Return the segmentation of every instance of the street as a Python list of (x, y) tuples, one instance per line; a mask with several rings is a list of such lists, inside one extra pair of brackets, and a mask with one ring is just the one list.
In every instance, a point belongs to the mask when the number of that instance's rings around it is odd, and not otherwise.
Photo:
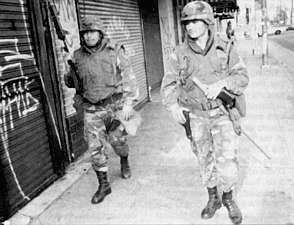
[(294, 51), (294, 32), (293, 30), (291, 31), (287, 31), (283, 33), (280, 35), (272, 35), (268, 37), (269, 39), (270, 40), (271, 40), (290, 50)]
[[(27, 219), (29, 225), (54, 224), (232, 224), (224, 207), (217, 211), (215, 216), (209, 220), (202, 220), (200, 214), (207, 201), (207, 193), (200, 181), (197, 161), (190, 149), (182, 127), (174, 122), (169, 114), (163, 110), (158, 90), (152, 96), (153, 101), (147, 104), (141, 111), (143, 122), (136, 136), (129, 139), (132, 152), (130, 158), (133, 175), (130, 180), (124, 180), (120, 178), (119, 158), (113, 153), (110, 157), (110, 166), (109, 177), (113, 192), (100, 205), (92, 205), (90, 201), (92, 194), (97, 190), (97, 181), (94, 173), (90, 167), (87, 153), (75, 166), (85, 168), (80, 171), (74, 168), (68, 172), (68, 175), (81, 173), (79, 178), (67, 188), (54, 200), (51, 196), (61, 189), (53, 185), (40, 196), (19, 212), (14, 218)], [(246, 91), (247, 103), (247, 116), (242, 123), (243, 128), (263, 149), (272, 159), (267, 159), (249, 139), (242, 135), (239, 156), (239, 180), (235, 193), (239, 205), (243, 214), (243, 224), (294, 224), (294, 192), (293, 168), (294, 102), (294, 81), (293, 72), (279, 63), (276, 58), (270, 57), (270, 68), (261, 69), (261, 54), (252, 55), (253, 42), (249, 40), (242, 40), (236, 43), (237, 50), (247, 64), (250, 75), (250, 83)], [(11, 224), (20, 224), (18, 220), (11, 219)], [(283, 53), (279, 51), (275, 49), (275, 53)], [(63, 182), (68, 182), (66, 177)]]

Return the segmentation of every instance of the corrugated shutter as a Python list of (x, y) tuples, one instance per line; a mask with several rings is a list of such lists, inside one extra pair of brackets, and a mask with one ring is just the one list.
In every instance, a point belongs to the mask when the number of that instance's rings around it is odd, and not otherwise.
[(98, 15), (103, 22), (106, 28), (106, 32), (108, 36), (124, 44), (128, 53), (130, 57), (135, 74), (139, 85), (140, 93), (139, 103), (147, 100), (148, 96), (148, 91), (147, 86), (143, 47), (141, 26), (140, 19), (139, 9), (137, 0), (123, 0), (119, 1), (111, 0), (79, 0), (80, 16), (83, 17), (86, 15)]
[(4, 175), (7, 192), (7, 198), (9, 214), (13, 213), (41, 191), (47, 183), (56, 177), (53, 171), (53, 165), (49, 145), (46, 118), (44, 112), (44, 97), (41, 83), (33, 52), (33, 45), (27, 5), (27, 2), (23, 0), (2, 0), (0, 3), (0, 139), (0, 160)]

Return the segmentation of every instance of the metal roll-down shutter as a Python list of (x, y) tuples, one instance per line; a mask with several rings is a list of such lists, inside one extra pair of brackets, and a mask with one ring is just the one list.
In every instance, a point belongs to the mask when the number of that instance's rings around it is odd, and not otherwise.
[(6, 189), (5, 198), (7, 202), (9, 214), (12, 214), (43, 190), (45, 186), (55, 178), (51, 153), (49, 145), (48, 130), (44, 107), (46, 103), (38, 69), (36, 66), (36, 59), (33, 53), (32, 27), (29, 21), (29, 13), (26, 0), (2, 0), (0, 4), (0, 111), (0, 165), (3, 172)]

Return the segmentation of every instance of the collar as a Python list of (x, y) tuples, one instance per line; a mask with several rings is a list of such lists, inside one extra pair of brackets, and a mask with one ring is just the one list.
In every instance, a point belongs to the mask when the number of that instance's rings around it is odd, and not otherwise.
[(197, 43), (193, 39), (188, 36), (187, 37), (187, 43), (190, 48), (196, 53), (199, 54), (206, 55), (211, 48), (214, 42), (214, 37), (211, 30), (209, 28), (208, 33), (208, 41), (207, 39), (206, 45), (204, 49), (201, 49)]

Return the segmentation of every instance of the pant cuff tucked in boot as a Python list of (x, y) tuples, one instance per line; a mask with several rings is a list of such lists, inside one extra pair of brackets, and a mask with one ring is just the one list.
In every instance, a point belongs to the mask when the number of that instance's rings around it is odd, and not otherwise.
[(97, 204), (102, 202), (106, 196), (107, 195), (108, 195), (112, 192), (111, 189), (110, 183), (108, 182), (107, 173), (108, 172), (98, 171), (94, 171), (96, 172), (99, 184), (99, 187), (95, 194), (93, 195), (92, 200), (91, 199), (92, 204)]
[(206, 206), (202, 211), (201, 216), (202, 219), (209, 219), (213, 217), (214, 216), (217, 209), (221, 208), (221, 200), (218, 194), (217, 187), (212, 187), (214, 188), (207, 188), (209, 197), (209, 199)]
[(227, 208), (229, 217), (234, 224), (240, 224), (242, 221), (242, 216), (241, 212), (239, 208), (233, 199), (233, 194), (232, 190), (228, 192), (223, 192), (222, 201), (223, 205)]
[(121, 174), (122, 178), (127, 179), (129, 179), (131, 176), (132, 175), (128, 160), (128, 156), (124, 156), (126, 157), (122, 157), (120, 158), (121, 168)]

